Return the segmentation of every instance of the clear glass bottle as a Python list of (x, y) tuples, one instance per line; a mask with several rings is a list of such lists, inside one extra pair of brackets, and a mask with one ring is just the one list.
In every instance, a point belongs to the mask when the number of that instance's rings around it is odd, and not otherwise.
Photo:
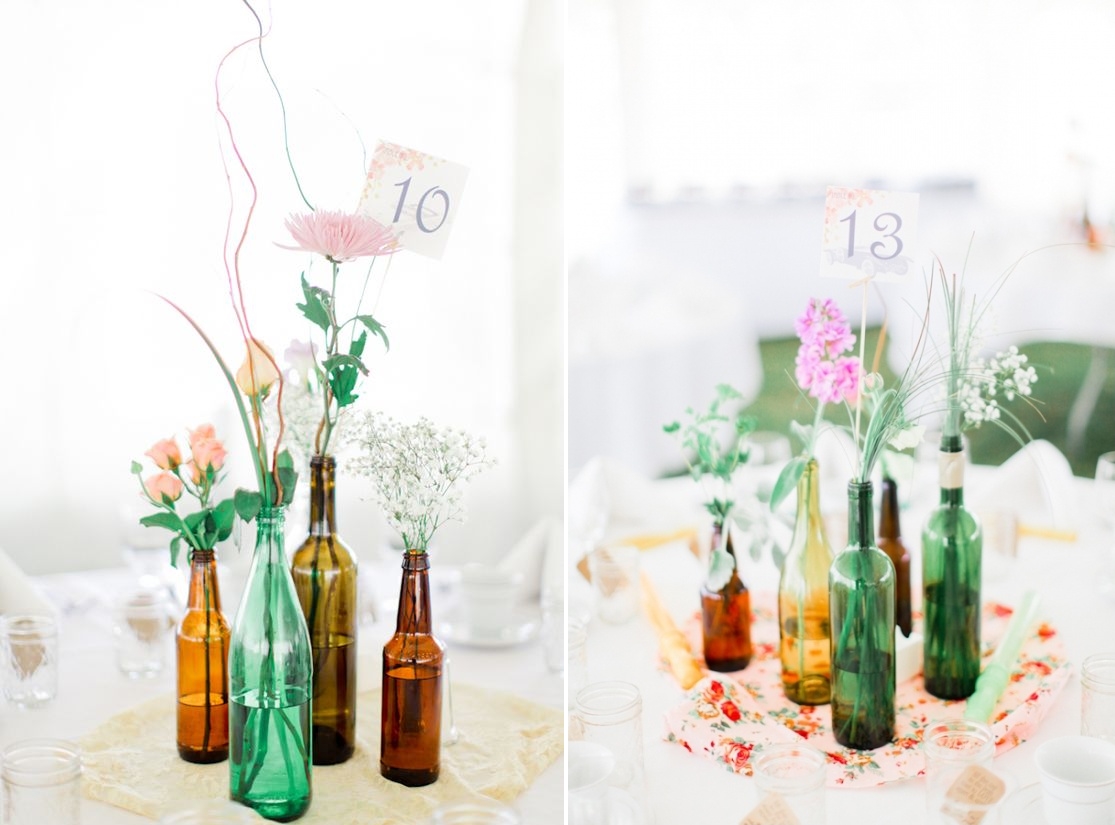
[[(703, 648), (706, 665), (711, 670), (719, 672), (731, 672), (741, 670), (749, 664), (752, 655), (750, 593), (739, 575), (738, 559), (729, 580), (720, 590), (713, 591), (703, 584), (701, 592)], [(725, 525), (717, 523), (714, 527), (711, 541), (713, 549), (719, 545)], [(726, 543), (727, 552), (736, 559), (729, 530)]]
[(810, 459), (798, 484), (795, 528), (789, 550), (784, 560), (779, 583), (778, 603), (782, 684), (786, 697), (796, 703), (806, 705), (826, 704), (830, 701), (831, 683), (829, 592), (829, 571), (833, 561), (833, 553), (825, 533), (819, 500), (819, 473), (816, 459)]
[(290, 821), (301, 817), (309, 807), (312, 795), (311, 764), (312, 755), (311, 722), (312, 662), (309, 636), (283, 548), (283, 509), (263, 509), (256, 518), (256, 546), (251, 567), (232, 630), (229, 657), (230, 697), (230, 797), (272, 820)]
[(178, 703), (177, 708), (177, 745), (180, 758), (193, 763), (215, 763), (227, 759), (229, 750), (228, 727), (228, 680), (227, 661), (231, 628), (221, 610), (215, 551), (210, 550), (193, 550), (190, 561), (190, 580), (185, 613), (177, 631), (176, 647)]
[(335, 459), (331, 456), (312, 456), (310, 466), (310, 502), (309, 535), (293, 555), (291, 573), (310, 635), (313, 657), (313, 764), (328, 765), (342, 763), (353, 755), (356, 740), (357, 598), (358, 569), (355, 558), (336, 532), (335, 509)]
[(910, 554), (901, 537), (897, 484), (894, 479), (884, 476), (882, 480), (880, 503), (880, 516), (878, 536), (878, 546), (890, 557), (896, 573), (896, 608), (895, 615), (896, 625), (907, 638), (912, 631), (912, 616), (910, 570)]
[(853, 481), (848, 484), (848, 545), (834, 560), (829, 576), (833, 674), (832, 693), (832, 729), (837, 742), (852, 749), (872, 749), (890, 742), (894, 736), (895, 713), (895, 573), (890, 558), (875, 545), (871, 483)]
[(392, 781), (412, 787), (431, 784), (438, 779), (440, 763), (444, 646), (432, 633), (428, 572), (429, 560), (425, 551), (407, 550), (403, 558), (403, 572), (395, 633), (383, 647), (380, 768), (381, 775)]
[(929, 517), (922, 536), (922, 558), (924, 629), (924, 658), (923, 669), (926, 691), (941, 699), (961, 699), (972, 695), (980, 670), (982, 532), (977, 518), (964, 507), (963, 490), (964, 452), (960, 436), (942, 436), (939, 456), (940, 504)]

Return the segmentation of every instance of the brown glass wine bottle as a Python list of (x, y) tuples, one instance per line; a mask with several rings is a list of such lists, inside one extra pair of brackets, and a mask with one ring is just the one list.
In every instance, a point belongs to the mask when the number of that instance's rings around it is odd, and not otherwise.
[(312, 726), (313, 765), (334, 765), (348, 760), (354, 754), (356, 718), (357, 565), (352, 554), (336, 532), (334, 479), (336, 462), (332, 456), (313, 456), (310, 467), (310, 506), (309, 535), (293, 556), (291, 573), (310, 635), (313, 662)]
[(422, 786), (435, 782), (439, 776), (440, 758), (444, 647), (432, 633), (427, 553), (409, 549), (404, 555), (396, 632), (383, 648), (380, 771), (386, 779), (408, 786)]
[[(714, 591), (703, 585), (701, 591), (703, 642), (704, 657), (709, 670), (721, 672), (739, 671), (747, 666), (752, 656), (750, 594), (740, 575), (729, 531), (726, 543), (727, 552), (732, 555), (735, 565), (730, 578), (723, 587)], [(711, 547), (715, 549), (721, 541), (721, 530), (727, 528), (716, 523), (713, 530)]]
[(896, 575), (895, 588), (896, 595), (895, 624), (907, 638), (912, 631), (912, 618), (910, 572), (910, 554), (902, 539), (899, 515), (899, 507), (896, 482), (892, 479), (884, 476), (882, 482), (880, 504), (880, 517), (877, 544), (890, 558), (895, 568)]
[(229, 647), (230, 626), (221, 612), (214, 550), (194, 550), (191, 555), (190, 580), (185, 614), (177, 632), (176, 644), (177, 680), (177, 748), (182, 759), (196, 763), (215, 763), (227, 759), (229, 752), (228, 716), (229, 706), (227, 659)]

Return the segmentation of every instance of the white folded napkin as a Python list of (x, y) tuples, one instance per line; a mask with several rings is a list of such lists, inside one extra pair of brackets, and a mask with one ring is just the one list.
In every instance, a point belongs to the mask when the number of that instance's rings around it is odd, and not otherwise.
[(534, 524), (515, 544), (508, 553), (496, 566), (502, 571), (521, 574), (522, 578), (522, 588), (520, 594), (522, 598), (538, 598), (544, 584), (546, 562), (555, 552), (553, 548), (555, 526), (556, 524), (558, 546), (556, 552), (560, 560), (562, 550), (561, 545), (561, 523), (557, 518), (546, 517)]
[(1063, 454), (1052, 444), (1044, 440), (1035, 440), (1027, 444), (988, 476), (966, 485), (968, 504), (975, 511), (1010, 511), (1028, 526), (1064, 531), (1072, 531), (1078, 528), (1080, 515), (1078, 501), (1073, 491), (1074, 483), (1071, 467)]
[(35, 615), (53, 615), (55, 611), (26, 574), (21, 570), (4, 550), (0, 547), (0, 615), (30, 614)]

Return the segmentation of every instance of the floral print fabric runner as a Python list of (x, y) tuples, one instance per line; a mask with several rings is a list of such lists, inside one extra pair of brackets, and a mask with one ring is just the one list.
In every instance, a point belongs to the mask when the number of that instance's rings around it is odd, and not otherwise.
[[(732, 771), (751, 776), (751, 757), (766, 744), (805, 740), (828, 755), (828, 787), (868, 787), (920, 775), (925, 771), (920, 745), (925, 727), (937, 721), (963, 717), (965, 701), (942, 701), (925, 692), (920, 674), (896, 686), (896, 737), (890, 745), (870, 751), (858, 751), (838, 746), (829, 729), (830, 706), (799, 706), (786, 699), (781, 687), (777, 619), (772, 599), (756, 598), (752, 631), (755, 654), (747, 669), (733, 674), (709, 674), (686, 694), (684, 701), (665, 715), (665, 738)], [(990, 721), (999, 754), (1030, 738), (1069, 677), (1070, 667), (1056, 629), (1042, 622), (1025, 642), (1008, 684)], [(987, 661), (1007, 627), (1013, 610), (1008, 606), (990, 601), (984, 605), (982, 618), (983, 662)], [(693, 651), (701, 651), (699, 619), (695, 618), (686, 627)]]

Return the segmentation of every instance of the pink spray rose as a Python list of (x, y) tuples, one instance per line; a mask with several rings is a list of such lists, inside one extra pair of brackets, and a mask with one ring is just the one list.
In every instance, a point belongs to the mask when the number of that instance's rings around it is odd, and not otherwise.
[(181, 497), (183, 489), (182, 482), (170, 472), (162, 472), (157, 474), (150, 476), (143, 481), (144, 488), (150, 498), (157, 502), (163, 502), (164, 498), (170, 501), (176, 501)]
[(206, 423), (201, 425), (195, 429), (189, 430), (188, 437), (191, 452), (195, 451), (195, 445), (199, 442), (208, 439), (216, 439), (215, 427), (211, 424)]
[(223, 466), (227, 453), (221, 442), (214, 438), (205, 438), (192, 444), (192, 461), (198, 474), (203, 473), (211, 469), (216, 472)]
[(182, 457), (176, 441), (172, 438), (158, 440), (145, 454), (153, 460), (157, 467), (163, 470), (172, 470), (182, 463)]

